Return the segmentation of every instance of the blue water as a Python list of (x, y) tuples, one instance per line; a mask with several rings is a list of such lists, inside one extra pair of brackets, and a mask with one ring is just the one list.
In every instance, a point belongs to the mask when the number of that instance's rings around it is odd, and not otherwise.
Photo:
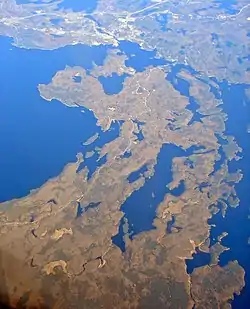
[(73, 79), (75, 83), (81, 83), (82, 79), (82, 77), (80, 76), (74, 76)]
[(59, 9), (70, 9), (75, 12), (85, 11), (87, 13), (91, 13), (96, 9), (98, 2), (98, 0), (64, 0), (58, 5)]
[(216, 161), (214, 167), (214, 171), (210, 174), (211, 176), (215, 174), (215, 172), (219, 170), (222, 166), (224, 164), (225, 160), (226, 159), (225, 154), (223, 150), (223, 145), (228, 143), (227, 142), (227, 141), (222, 138), (219, 134), (216, 134), (216, 136), (220, 145), (221, 145), (218, 151), (219, 153), (220, 158)]
[(202, 115), (196, 110), (199, 108), (199, 104), (198, 104), (193, 96), (190, 96), (190, 92), (189, 87), (190, 89), (190, 83), (182, 78), (177, 76), (181, 71), (182, 69), (187, 70), (192, 74), (197, 74), (197, 72), (195, 71), (189, 66), (181, 64), (176, 64), (171, 67), (171, 71), (167, 74), (167, 79), (172, 85), (181, 95), (186, 96), (189, 101), (189, 105), (186, 107), (191, 110), (193, 114), (193, 116), (189, 124), (191, 125), (193, 122), (197, 121), (201, 121), (202, 117)]
[(128, 74), (123, 74), (120, 76), (116, 73), (112, 73), (112, 76), (104, 77), (106, 76), (100, 76), (98, 79), (101, 84), (102, 84), (105, 94), (110, 95), (118, 94), (118, 93), (122, 91), (125, 78), (129, 76)]
[[(143, 187), (139, 190), (134, 192), (125, 202), (122, 206), (121, 210), (125, 213), (125, 216), (128, 220), (131, 234), (131, 238), (141, 232), (149, 230), (154, 229), (153, 222), (155, 217), (155, 213), (156, 209), (160, 202), (162, 202), (166, 193), (171, 191), (166, 187), (172, 180), (172, 159), (181, 155), (185, 155), (185, 152), (180, 148), (172, 144), (165, 144), (162, 148), (157, 158), (157, 163), (155, 166), (155, 171), (153, 176), (147, 179)], [(184, 191), (180, 189), (176, 195), (179, 195)]]
[[(184, 182), (181, 182), (179, 186), (173, 190), (168, 189), (167, 185), (172, 181), (172, 158), (184, 155), (187, 156), (193, 152), (194, 147), (192, 147), (186, 151), (172, 144), (164, 144), (162, 147), (160, 152), (157, 157), (157, 163), (155, 166), (155, 171), (153, 177), (147, 178), (143, 187), (137, 191), (134, 191), (130, 197), (125, 202), (120, 209), (124, 212), (124, 217), (128, 220), (129, 230), (129, 235), (130, 239), (141, 232), (150, 230), (156, 228), (152, 225), (154, 220), (157, 206), (163, 201), (165, 195), (168, 193), (178, 196), (182, 194), (185, 189)], [(119, 247), (123, 252), (124, 248), (124, 235), (122, 227), (123, 223), (123, 218), (120, 223), (118, 234), (112, 238), (113, 243)], [(128, 179), (131, 180), (131, 174)]]
[[(177, 232), (178, 232), (182, 230), (182, 227), (179, 226), (175, 224), (176, 222), (176, 220), (175, 215), (172, 215), (171, 218), (172, 219), (167, 222), (166, 231), (169, 234), (173, 233), (172, 232), (172, 228), (174, 228), (176, 233)], [(184, 185), (184, 182), (181, 184)], [(184, 193), (184, 188), (183, 191)], [(175, 193), (174, 195), (176, 195)]]
[(236, 9), (234, 9), (234, 5), (237, 4), (237, 0), (215, 0), (214, 2), (218, 4), (219, 5), (219, 9), (223, 10), (228, 14), (233, 15), (238, 13), (240, 11)]
[[(249, 204), (250, 198), (250, 192), (249, 188), (250, 178), (250, 167), (249, 163), (250, 149), (249, 133), (247, 133), (247, 126), (250, 122), (250, 101), (246, 98), (244, 90), (249, 86), (240, 84), (236, 85), (230, 85), (225, 81), (219, 84), (222, 92), (223, 105), (223, 109), (229, 117), (226, 123), (226, 135), (231, 135), (235, 136), (237, 142), (243, 149), (243, 158), (239, 161), (234, 161), (229, 162), (229, 171), (233, 172), (240, 168), (244, 174), (243, 179), (235, 186), (237, 194), (240, 199), (240, 205), (236, 208), (228, 208), (224, 219), (221, 211), (212, 217), (208, 222), (211, 226), (210, 241), (210, 246), (216, 243), (217, 237), (226, 231), (229, 235), (222, 239), (221, 244), (231, 249), (220, 254), (219, 266), (225, 266), (229, 261), (238, 260), (239, 264), (243, 267), (246, 273), (245, 278), (246, 285), (239, 297), (235, 294), (235, 298), (232, 302), (233, 309), (244, 309), (250, 307), (250, 247), (247, 242), (250, 236), (250, 226), (249, 222), (250, 208)], [(187, 260), (187, 270), (189, 274), (197, 267), (204, 266), (209, 263), (209, 255), (199, 251), (193, 255), (193, 260)], [(215, 169), (219, 168), (226, 158), (221, 147), (220, 150), (221, 159), (216, 162)], [(224, 139), (218, 138), (221, 144), (225, 143)], [(217, 90), (213, 93), (216, 94)]]
[(194, 271), (195, 268), (201, 267), (209, 264), (211, 260), (211, 256), (210, 253), (203, 252), (198, 249), (200, 248), (196, 248), (196, 252), (192, 255), (192, 259), (187, 259), (186, 261), (187, 269), (187, 273), (190, 274)]
[(124, 218), (126, 218), (123, 216), (120, 221), (118, 232), (116, 235), (111, 238), (112, 239), (112, 243), (116, 245), (116, 246), (120, 248), (120, 250), (124, 253), (126, 250), (126, 245), (124, 239), (124, 232), (123, 227), (125, 222)]
[(101, 158), (99, 156), (96, 152), (94, 156), (87, 159), (85, 159), (85, 161), (84, 165), (86, 165), (87, 166), (89, 170), (88, 174), (87, 179), (88, 180), (92, 177), (95, 171), (107, 162), (107, 155), (106, 155)]
[(0, 202), (24, 196), (28, 194), (30, 190), (39, 187), (50, 178), (58, 175), (66, 164), (76, 160), (76, 152), (85, 151), (81, 143), (97, 132), (101, 135), (105, 135), (96, 124), (96, 120), (91, 112), (87, 110), (83, 113), (77, 108), (69, 108), (56, 101), (49, 103), (40, 97), (37, 87), (39, 83), (49, 83), (53, 75), (60, 69), (64, 69), (66, 65), (80, 65), (88, 69), (91, 68), (92, 62), (102, 64), (106, 54), (106, 47), (91, 47), (80, 45), (72, 47), (67, 47), (53, 51), (26, 50), (13, 47), (9, 39), (0, 37), (0, 62), (1, 72), (0, 113), (1, 117), (0, 126), (0, 143), (1, 147), (0, 158), (0, 183), (1, 187), (0, 196)]
[(92, 202), (90, 203), (86, 206), (84, 207), (85, 211), (88, 211), (88, 209), (92, 209), (98, 207), (99, 206), (101, 202)]
[(127, 151), (122, 155), (120, 156), (122, 159), (131, 157), (132, 154), (131, 151)]
[(141, 72), (145, 70), (148, 66), (154, 66), (154, 67), (167, 64), (168, 62), (165, 60), (161, 58), (156, 58), (156, 51), (147, 51), (142, 49), (139, 44), (128, 41), (120, 41), (119, 47), (121, 51), (125, 53), (128, 57), (129, 59), (125, 61), (126, 66), (134, 68), (137, 72)]
[(172, 215), (171, 220), (167, 222), (166, 232), (170, 234), (172, 233), (172, 227), (174, 226), (176, 219), (175, 221), (175, 217), (176, 216)]
[(76, 219), (80, 217), (86, 212), (90, 209), (93, 209), (98, 207), (101, 203), (102, 202), (92, 202), (85, 206), (84, 206), (79, 202), (78, 201), (77, 208)]
[(78, 202), (77, 207), (76, 219), (80, 217), (86, 212), (90, 209), (93, 209), (98, 207), (101, 203), (102, 202), (92, 202), (85, 206), (82, 206), (80, 202)]
[(100, 157), (99, 153), (94, 149), (97, 148), (95, 147), (100, 148), (105, 144), (109, 143), (110, 142), (119, 136), (120, 132), (120, 123), (122, 122), (115, 121), (117, 122), (113, 122), (109, 130), (104, 133), (102, 132), (101, 131), (99, 137), (92, 143), (90, 145), (86, 145), (84, 148), (85, 152), (86, 152), (95, 151), (93, 156), (84, 159), (84, 160), (80, 165), (77, 171), (77, 172), (81, 171), (84, 167), (87, 167), (89, 171), (87, 177), (88, 180), (92, 177), (95, 171), (104, 164), (105, 164), (107, 160), (106, 155), (101, 158)]
[(62, 18), (51, 18), (50, 21), (52, 24), (57, 25), (58, 25), (62, 22), (64, 22), (64, 19)]
[(159, 14), (161, 15), (156, 15), (155, 19), (160, 23), (161, 29), (161, 30), (165, 32), (169, 30), (169, 28), (167, 26), (168, 20), (168, 16), (170, 15), (166, 14)]
[(236, 208), (229, 208), (225, 218), (223, 219), (220, 213), (213, 218), (212, 223), (217, 226), (211, 230), (211, 238), (215, 238), (224, 231), (228, 232), (229, 235), (222, 240), (222, 244), (231, 249), (223, 253), (220, 258), (220, 265), (222, 266), (231, 260), (238, 260), (239, 264), (243, 267), (246, 273), (245, 279), (246, 285), (240, 296), (235, 296), (235, 300), (231, 303), (234, 309), (244, 309), (250, 307), (250, 247), (248, 244), (248, 239), (250, 236), (250, 222), (248, 217), (250, 214), (250, 208), (249, 204), (250, 200), (250, 192), (249, 188), (250, 180), (250, 166), (249, 162), (250, 154), (250, 144), (249, 133), (247, 133), (247, 126), (250, 122), (250, 102), (246, 97), (244, 91), (249, 86), (245, 85), (229, 85), (225, 82), (219, 85), (220, 86), (224, 103), (223, 107), (228, 116), (228, 119), (226, 129), (226, 134), (235, 136), (239, 146), (243, 148), (243, 158), (239, 161), (232, 161), (229, 165), (230, 171), (234, 171), (238, 168), (242, 169), (243, 174), (243, 178), (236, 186), (236, 190), (237, 194), (240, 199), (240, 205)]
[[(167, 186), (172, 180), (172, 158), (180, 156), (188, 156), (194, 153), (198, 153), (204, 148), (200, 146), (193, 146), (185, 151), (173, 144), (164, 144), (162, 147), (160, 152), (157, 157), (157, 163), (155, 166), (155, 171), (153, 176), (146, 179), (145, 184), (137, 191), (133, 192), (131, 196), (126, 200), (120, 209), (124, 212), (124, 216), (121, 220), (119, 226), (118, 234), (113, 237), (112, 238), (113, 243), (118, 246), (123, 253), (125, 251), (124, 234), (123, 230), (124, 218), (127, 218), (129, 229), (128, 234), (131, 240), (136, 235), (144, 231), (147, 231), (155, 228), (153, 224), (157, 207), (163, 200), (165, 195), (169, 193), (175, 196), (180, 196), (185, 190), (184, 180), (180, 182), (179, 186), (171, 190)], [(128, 180), (130, 183), (137, 180), (140, 176), (148, 170), (147, 166), (145, 165), (133, 172), (128, 176)], [(143, 123), (136, 122), (140, 127)], [(166, 231), (169, 228), (167, 224)], [(177, 230), (180, 229), (176, 225)]]
[[(79, 12), (83, 11), (87, 13), (92, 13), (96, 8), (98, 4), (98, 0), (63, 0), (58, 6), (59, 9), (69, 9), (73, 11), (74, 12)], [(28, 0), (15, 0), (17, 4), (29, 4), (34, 2), (37, 4), (46, 4), (46, 1), (40, 0), (34, 0), (36, 1)], [(55, 2), (55, 0), (51, 0), (51, 2)]]
[(78, 218), (82, 216), (84, 212), (84, 208), (82, 207), (80, 202), (78, 202), (77, 205), (77, 209), (76, 218)]
[(139, 142), (143, 140), (144, 138), (144, 136), (141, 129), (138, 133), (133, 132), (135, 133), (134, 134), (137, 138), (137, 139)]
[(130, 174), (127, 179), (128, 179), (129, 183), (131, 183), (137, 180), (142, 176), (143, 176), (144, 173), (148, 171), (148, 168), (146, 164), (142, 166), (142, 167), (135, 171)]

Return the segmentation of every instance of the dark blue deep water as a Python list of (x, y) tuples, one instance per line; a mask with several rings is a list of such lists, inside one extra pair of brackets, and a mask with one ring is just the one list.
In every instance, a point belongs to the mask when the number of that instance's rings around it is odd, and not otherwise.
[[(211, 245), (215, 244), (217, 237), (226, 231), (229, 235), (222, 239), (221, 244), (231, 249), (221, 254), (219, 264), (220, 266), (224, 266), (230, 261), (237, 260), (245, 271), (245, 287), (239, 296), (235, 295), (232, 305), (233, 309), (244, 309), (250, 307), (250, 246), (248, 242), (250, 235), (250, 223), (249, 219), (250, 213), (250, 192), (249, 188), (250, 180), (250, 167), (249, 163), (250, 153), (250, 142), (249, 133), (247, 133), (247, 128), (250, 121), (250, 100), (245, 96), (245, 91), (249, 86), (240, 84), (234, 85), (230, 85), (225, 81), (219, 84), (222, 95), (222, 99), (224, 103), (222, 107), (228, 116), (225, 134), (234, 136), (239, 146), (243, 149), (242, 154), (242, 159), (238, 161), (233, 160), (229, 165), (229, 171), (234, 172), (238, 169), (242, 169), (243, 178), (236, 186), (236, 191), (240, 201), (240, 205), (236, 208), (232, 208), (228, 207), (225, 218), (223, 218), (221, 211), (208, 221), (212, 225), (210, 237)], [(192, 273), (195, 268), (206, 265), (210, 262), (209, 254), (199, 251), (193, 255), (193, 260), (187, 260), (187, 269), (188, 273)], [(216, 163), (215, 168), (219, 168), (225, 157), (225, 155), (220, 149), (221, 159)], [(223, 143), (222, 139), (218, 140)]]
[[(0, 156), (0, 202), (23, 196), (28, 194), (30, 190), (40, 186), (51, 177), (57, 176), (68, 162), (76, 160), (76, 152), (85, 150), (81, 143), (98, 131), (100, 135), (99, 142), (100, 144), (103, 136), (104, 144), (107, 140), (105, 134), (110, 132), (103, 133), (96, 125), (96, 120), (92, 113), (86, 109), (83, 114), (79, 108), (69, 108), (57, 101), (49, 102), (41, 98), (37, 87), (39, 83), (49, 83), (54, 74), (60, 69), (64, 69), (66, 65), (80, 65), (89, 69), (93, 61), (101, 64), (106, 54), (106, 47), (96, 47), (92, 48), (82, 45), (67, 47), (53, 51), (26, 50), (13, 47), (9, 39), (0, 37), (0, 64), (1, 72), (0, 83), (1, 87), (0, 96), (0, 143), (1, 147)], [(117, 134), (112, 134), (113, 138)]]
[(222, 240), (222, 244), (231, 249), (225, 252), (221, 255), (220, 262), (221, 266), (225, 265), (231, 260), (238, 260), (239, 264), (243, 267), (246, 273), (245, 277), (246, 285), (240, 296), (236, 296), (232, 304), (233, 308), (240, 309), (250, 308), (250, 245), (248, 245), (248, 240), (250, 236), (250, 192), (249, 188), (250, 182), (250, 166), (249, 162), (250, 154), (250, 137), (248, 132), (247, 134), (247, 127), (250, 122), (250, 100), (245, 96), (245, 91), (249, 86), (240, 84), (236, 85), (229, 85), (225, 82), (220, 84), (220, 88), (222, 91), (222, 98), (224, 102), (223, 107), (228, 116), (228, 119), (226, 129), (226, 135), (234, 135), (239, 145), (243, 149), (241, 161), (232, 161), (229, 167), (231, 172), (241, 169), (243, 174), (243, 178), (236, 186), (237, 194), (240, 200), (240, 205), (236, 208), (229, 208), (225, 217), (224, 220), (219, 212), (211, 221), (211, 223), (217, 226), (211, 230), (211, 239), (215, 238), (224, 231), (228, 232), (229, 235)]
[[(161, 149), (157, 157), (157, 163), (154, 168), (154, 175), (151, 177), (146, 179), (145, 183), (142, 188), (137, 191), (134, 191), (130, 197), (129, 196), (120, 209), (124, 212), (124, 217), (128, 220), (129, 230), (129, 236), (132, 240), (133, 237), (141, 232), (154, 229), (153, 223), (156, 213), (157, 206), (162, 202), (166, 194), (169, 193), (176, 196), (180, 196), (185, 190), (184, 184), (182, 181), (177, 188), (170, 190), (167, 186), (172, 180), (172, 161), (174, 157), (187, 156), (193, 153), (194, 146), (186, 151), (172, 144), (164, 144)], [(120, 223), (119, 231), (117, 235), (113, 237), (113, 243), (119, 247), (123, 252), (124, 248), (124, 235), (122, 227), (124, 220), (123, 218)], [(137, 171), (131, 173), (128, 178), (129, 182), (136, 181), (140, 176), (142, 174), (147, 171), (147, 166), (144, 166)]]

